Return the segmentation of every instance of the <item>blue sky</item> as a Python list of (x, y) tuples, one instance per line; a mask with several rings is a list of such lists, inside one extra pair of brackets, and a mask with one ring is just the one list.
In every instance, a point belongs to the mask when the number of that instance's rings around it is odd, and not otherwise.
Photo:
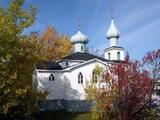
[[(110, 8), (114, 6), (114, 13), (115, 23), (117, 27), (121, 34), (119, 41), (119, 46), (124, 47), (126, 52), (130, 52), (129, 53), (132, 59), (136, 59), (140, 60), (144, 56), (146, 52), (150, 50), (154, 50), (160, 48), (160, 0), (26, 0), (24, 7), (26, 7), (30, 4), (34, 4), (38, 7), (38, 11), (34, 25), (25, 31), (25, 33), (32, 31), (37, 31), (42, 32), (47, 25), (51, 25), (55, 27), (57, 31), (65, 34), (70, 36), (74, 35), (77, 31), (77, 19), (80, 18), (81, 20), (81, 31), (89, 37), (89, 41), (88, 45), (91, 49), (96, 50), (96, 49), (100, 50), (100, 54), (102, 54), (105, 48), (109, 47), (109, 42), (106, 38), (106, 33), (108, 29), (111, 20), (109, 12)], [(0, 6), (5, 7), (9, 2), (9, 0), (0, 0)]]

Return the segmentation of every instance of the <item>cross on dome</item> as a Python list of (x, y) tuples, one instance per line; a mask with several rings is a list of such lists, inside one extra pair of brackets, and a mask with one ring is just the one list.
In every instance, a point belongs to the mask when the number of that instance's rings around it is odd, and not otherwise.
[(114, 8), (112, 6), (109, 11), (110, 15), (113, 20), (114, 17)]
[(80, 16), (77, 20), (77, 26), (79, 32), (80, 30)]

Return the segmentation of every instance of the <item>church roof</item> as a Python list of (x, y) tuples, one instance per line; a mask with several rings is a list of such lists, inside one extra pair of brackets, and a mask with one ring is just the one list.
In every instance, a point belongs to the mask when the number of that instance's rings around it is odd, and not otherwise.
[[(82, 60), (87, 61), (91, 60), (96, 59), (100, 60), (104, 62), (113, 62), (115, 63), (120, 62), (122, 61), (112, 60), (107, 60), (101, 57), (94, 55), (93, 55), (89, 53), (78, 52), (74, 53), (70, 55), (63, 58), (61, 59), (64, 60)], [(46, 62), (43, 62), (36, 64), (36, 68), (38, 69), (53, 70), (62, 70), (64, 69), (60, 66), (59, 62), (49, 61), (50, 62), (44, 61)]]
[(48, 61), (50, 62), (43, 62), (36, 64), (36, 68), (38, 69), (42, 69), (53, 70), (62, 70), (62, 68), (59, 64), (52, 61)]
[(74, 53), (68, 56), (63, 58), (63, 59), (72, 60), (83, 60), (87, 61), (92, 59), (96, 59), (94, 58), (104, 61), (109, 61), (105, 59), (104, 58), (93, 55), (89, 53), (79, 52), (75, 52), (77, 53)]

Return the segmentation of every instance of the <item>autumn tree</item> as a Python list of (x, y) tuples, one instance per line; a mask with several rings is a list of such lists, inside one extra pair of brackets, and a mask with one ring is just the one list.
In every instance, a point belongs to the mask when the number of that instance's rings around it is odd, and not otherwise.
[(41, 53), (42, 51), (43, 55), (47, 61), (57, 60), (70, 54), (71, 52), (71, 50), (72, 46), (70, 42), (70, 38), (69, 37), (62, 34), (57, 33), (54, 27), (50, 26), (47, 26), (45, 30), (41, 36), (40, 39), (41, 49)]
[(99, 117), (97, 118), (96, 116), (96, 119), (105, 120), (132, 120), (137, 119), (141, 120), (145, 119), (149, 120), (152, 119), (156, 120), (157, 119), (156, 112), (150, 105), (150, 98), (152, 90), (152, 80), (149, 75), (148, 71), (144, 69), (142, 64), (139, 63), (141, 62), (135, 61), (131, 61), (129, 60), (129, 56), (127, 56), (124, 62), (113, 63), (112, 65), (108, 65), (106, 69), (98, 81), (101, 83), (100, 87), (97, 92), (96, 92), (94, 101), (95, 101), (95, 108), (97, 105), (96, 111)]
[(22, 9), (22, 5), (23, 5), (25, 0), (11, 0), (11, 1), (7, 8), (3, 9), (5, 8), (0, 7), (0, 118), (3, 119), (32, 119), (32, 114), (37, 110), (35, 105), (35, 101), (44, 97), (46, 96), (33, 90), (32, 85), (32, 73), (34, 69), (34, 63), (38, 61), (40, 59), (39, 52), (39, 48), (37, 45), (34, 40), (29, 40), (31, 39), (30, 35), (29, 37), (22, 35), (23, 31), (34, 23), (36, 12), (36, 8), (32, 6), (30, 6), (30, 8), (26, 10)]
[(95, 100), (93, 101), (95, 104), (92, 108), (91, 110), (92, 114), (92, 119), (97, 120), (99, 120), (99, 118), (102, 118), (102, 99), (97, 99), (98, 95), (99, 97), (100, 95), (101, 81), (100, 81), (102, 73), (103, 73), (103, 69), (97, 65), (96, 65), (92, 72), (92, 78), (91, 80), (86, 82), (86, 86), (85, 86), (84, 90), (86, 94), (85, 98), (90, 101)]
[(159, 107), (160, 101), (160, 49), (156, 49), (158, 50), (155, 50), (147, 52), (148, 53), (144, 56), (143, 61), (143, 63), (145, 67), (148, 71), (152, 80), (152, 93), (154, 93), (150, 95), (152, 96), (150, 96), (154, 105), (159, 109), (160, 109)]

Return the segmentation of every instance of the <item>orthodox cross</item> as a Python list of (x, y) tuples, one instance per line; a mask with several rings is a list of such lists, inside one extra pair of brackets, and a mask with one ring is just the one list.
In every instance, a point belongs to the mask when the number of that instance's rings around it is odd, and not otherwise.
[(80, 16), (77, 20), (77, 26), (79, 32), (80, 30)]
[(112, 18), (114, 18), (114, 8), (112, 6), (109, 11), (111, 19)]

